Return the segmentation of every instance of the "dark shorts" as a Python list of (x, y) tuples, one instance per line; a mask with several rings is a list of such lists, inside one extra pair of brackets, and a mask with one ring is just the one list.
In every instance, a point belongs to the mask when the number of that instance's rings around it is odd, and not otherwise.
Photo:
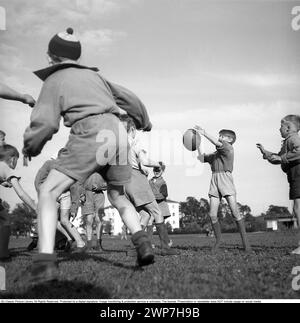
[(129, 148), (126, 129), (117, 117), (112, 114), (103, 114), (86, 118), (75, 123), (72, 127), (67, 145), (66, 145), (57, 160), (57, 164), (54, 168), (64, 174), (82, 183), (84, 183), (89, 176), (95, 172), (99, 172), (109, 185), (124, 185), (130, 181), (131, 175), (131, 168), (128, 159)]
[(147, 177), (138, 170), (134, 169), (132, 169), (132, 174), (131, 181), (125, 186), (126, 194), (129, 199), (136, 208), (151, 203), (155, 201), (155, 198), (152, 190), (148, 181)]
[(2, 201), (0, 198), (0, 226), (8, 226), (10, 223), (9, 219), (9, 215), (7, 209), (3, 206)]
[(87, 190), (86, 190), (85, 194), (86, 198), (85, 202), (82, 206), (81, 208), (82, 212), (82, 215), (96, 214), (100, 216), (102, 215), (102, 212), (98, 212), (103, 209), (104, 209), (105, 203), (105, 196), (103, 192), (101, 193), (97, 193)]
[(157, 201), (159, 207), (164, 218), (166, 219), (170, 217), (171, 217), (171, 213), (167, 202), (165, 201)]
[(287, 176), (288, 174), (288, 179), (290, 186), (290, 200), (300, 199), (300, 164), (298, 165), (296, 165), (289, 170)]
[(290, 200), (300, 199), (300, 177), (299, 179), (291, 182), (290, 185)]

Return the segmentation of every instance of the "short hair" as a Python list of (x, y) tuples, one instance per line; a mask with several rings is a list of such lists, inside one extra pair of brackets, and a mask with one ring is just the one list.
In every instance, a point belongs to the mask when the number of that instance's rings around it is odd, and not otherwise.
[(233, 130), (223, 129), (218, 133), (221, 135), (227, 136), (231, 138), (232, 140), (232, 144), (234, 144), (235, 143), (237, 138), (236, 134)]
[(0, 135), (4, 136), (5, 138), (6, 134), (4, 131), (0, 130)]
[(131, 128), (137, 129), (136, 128), (136, 126), (133, 120), (130, 116), (126, 115), (121, 115), (119, 118), (122, 123), (124, 124), (127, 131), (128, 133)]
[(18, 150), (13, 146), (6, 144), (0, 147), (0, 161), (7, 161), (11, 158), (14, 157), (19, 158), (20, 155), (19, 154)]
[(292, 123), (296, 128), (298, 132), (299, 130), (300, 132), (300, 116), (298, 115), (289, 115), (285, 117), (284, 116), (283, 121)]

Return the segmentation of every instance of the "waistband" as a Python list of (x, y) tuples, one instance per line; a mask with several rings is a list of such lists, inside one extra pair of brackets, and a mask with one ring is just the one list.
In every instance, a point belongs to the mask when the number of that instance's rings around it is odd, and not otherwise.
[(81, 125), (81, 124), (89, 121), (90, 120), (96, 119), (100, 119), (104, 117), (105, 116), (113, 116), (118, 118), (118, 114), (116, 114), (109, 112), (104, 112), (104, 113), (92, 115), (86, 117), (82, 119), (78, 120), (72, 124), (71, 129), (75, 128), (76, 126)]

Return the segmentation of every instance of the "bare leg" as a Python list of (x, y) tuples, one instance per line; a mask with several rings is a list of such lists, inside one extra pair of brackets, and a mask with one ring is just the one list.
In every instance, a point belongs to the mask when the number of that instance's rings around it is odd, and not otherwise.
[(221, 227), (218, 218), (218, 212), (220, 204), (220, 199), (212, 196), (210, 198), (210, 217), (215, 235), (216, 241), (216, 242), (213, 248), (214, 251), (218, 250), (220, 246), (221, 242)]
[(154, 256), (150, 241), (146, 233), (142, 229), (139, 219), (139, 217), (134, 207), (126, 197), (125, 194), (124, 187), (122, 186), (108, 185), (108, 197), (111, 203), (118, 211), (124, 223), (129, 230), (132, 234), (132, 241), (136, 249), (137, 253), (137, 263), (141, 266), (146, 266), (152, 264), (154, 261)]
[(70, 221), (69, 219), (70, 215), (70, 210), (68, 209), (61, 209), (60, 216), (61, 221), (60, 221), (64, 228), (66, 228), (67, 232), (71, 234), (71, 236), (75, 239), (77, 247), (81, 248), (85, 246), (85, 244), (76, 228), (73, 225)]
[(45, 254), (53, 254), (54, 252), (55, 235), (57, 224), (57, 218), (58, 218), (56, 201), (61, 194), (67, 190), (75, 181), (64, 174), (56, 170), (51, 170), (46, 180), (40, 189), (39, 195), (38, 210), (38, 219), (39, 241), (39, 252)]
[(234, 196), (227, 196), (226, 199), (229, 205), (233, 216), (237, 223), (238, 227), (241, 237), (243, 245), (244, 248), (246, 252), (250, 252), (251, 250), (251, 248), (247, 235), (244, 220), (241, 215), (238, 208), (236, 198), (236, 196), (232, 195)]
[(93, 225), (95, 214), (93, 213), (91, 214), (89, 214), (85, 217), (87, 217), (86, 221), (86, 225), (87, 241), (87, 245), (90, 250), (92, 248), (93, 232)]
[(66, 230), (65, 230), (60, 221), (58, 221), (57, 224), (57, 230), (61, 232), (68, 240), (68, 241), (72, 241), (72, 239)]
[(111, 204), (118, 210), (121, 217), (124, 223), (131, 233), (134, 234), (137, 232), (142, 230), (142, 228), (140, 222), (139, 217), (134, 207), (131, 203), (126, 197), (124, 193), (124, 188), (121, 186), (115, 186), (109, 185), (108, 190), (108, 197)]

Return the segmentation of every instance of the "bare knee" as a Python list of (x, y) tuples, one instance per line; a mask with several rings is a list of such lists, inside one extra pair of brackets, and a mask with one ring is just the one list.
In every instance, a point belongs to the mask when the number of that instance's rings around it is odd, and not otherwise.
[(56, 200), (58, 199), (61, 193), (56, 189), (55, 188), (48, 185), (46, 184), (48, 183), (43, 183), (45, 184), (42, 184), (39, 190), (39, 197), (42, 198), (50, 198)]

